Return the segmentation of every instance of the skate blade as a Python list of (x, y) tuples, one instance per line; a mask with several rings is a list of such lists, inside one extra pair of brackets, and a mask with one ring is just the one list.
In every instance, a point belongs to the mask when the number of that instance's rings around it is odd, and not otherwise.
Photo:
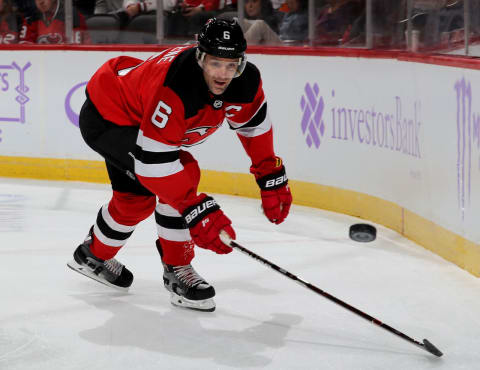
[(207, 312), (211, 312), (215, 311), (216, 306), (214, 301), (212, 298), (204, 300), (190, 300), (171, 292), (170, 300), (173, 305), (178, 307), (190, 309), (194, 310)]
[(123, 288), (125, 287), (120, 287), (113, 284), (112, 284), (104, 279), (93, 273), (88, 269), (83, 266), (80, 265), (74, 260), (67, 262), (67, 266), (71, 269), (98, 282), (103, 284), (116, 290), (119, 291), (126, 293), (128, 292), (129, 287)]

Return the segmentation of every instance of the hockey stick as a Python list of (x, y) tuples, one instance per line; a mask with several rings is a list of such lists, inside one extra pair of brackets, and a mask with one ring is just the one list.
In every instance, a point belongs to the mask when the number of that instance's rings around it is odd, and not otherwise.
[(388, 331), (426, 351), (438, 357), (440, 357), (444, 354), (425, 338), (422, 343), (410, 337), (390, 326), (367, 314), (345, 302), (335, 297), (312, 284), (289, 272), (255, 253), (240, 245), (231, 239), (228, 234), (222, 231), (220, 237), (223, 242), (233, 248), (243, 253), (278, 272), (312, 291), (337, 304), (351, 312)]

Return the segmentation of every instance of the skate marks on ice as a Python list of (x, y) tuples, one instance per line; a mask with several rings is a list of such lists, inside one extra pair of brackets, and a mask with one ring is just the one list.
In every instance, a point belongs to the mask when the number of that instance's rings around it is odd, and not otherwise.
[(10, 361), (14, 361), (19, 359), (27, 353), (31, 353), (35, 351), (35, 347), (38, 347), (39, 337), (34, 333), (26, 329), (10, 329), (0, 328), (0, 368), (6, 367)]
[(21, 194), (7, 193), (0, 193), (0, 232), (19, 232), (23, 231), (24, 226), (26, 222), (25, 217), (26, 212), (25, 211), (27, 197)]
[[(70, 296), (100, 310), (108, 311), (112, 316), (101, 326), (79, 332), (79, 337), (94, 344), (109, 347), (119, 347), (138, 348), (148, 352), (153, 352), (175, 357), (183, 361), (188, 358), (192, 368), (201, 368), (202, 360), (212, 361), (218, 365), (236, 368), (265, 367), (273, 360), (261, 352), (284, 347), (287, 335), (291, 328), (303, 320), (301, 316), (274, 312), (269, 320), (256, 322), (247, 317), (240, 317), (240, 321), (253, 321), (253, 325), (245, 328), (244, 324), (235, 323), (235, 316), (220, 308), (215, 313), (202, 313), (166, 306), (168, 300), (162, 299), (163, 303), (152, 304), (151, 295), (146, 301), (150, 307), (130, 302), (133, 298), (121, 299), (106, 295), (90, 294), (78, 294)], [(225, 322), (224, 329), (219, 329), (219, 320)], [(160, 298), (166, 298), (163, 293)]]
[(50, 340), (47, 335), (40, 330), (26, 328), (20, 323), (13, 325), (4, 322), (0, 322), (0, 369), (5, 370), (46, 369), (42, 364), (49, 363), (54, 358), (61, 358), (65, 352), (59, 348), (50, 346)]

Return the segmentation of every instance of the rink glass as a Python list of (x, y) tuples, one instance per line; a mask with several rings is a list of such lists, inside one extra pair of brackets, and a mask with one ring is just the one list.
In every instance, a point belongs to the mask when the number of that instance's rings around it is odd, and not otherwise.
[[(480, 0), (286, 0), (280, 8), (262, 12), (263, 20), (280, 35), (278, 40), (262, 43), (267, 47), (303, 46), (387, 50), (405, 50), (417, 53), (438, 53), (462, 55), (480, 56), (480, 46), (476, 45), (480, 39), (480, 16)], [(118, 12), (114, 14), (93, 14), (93, 7), (89, 8), (79, 1), (71, 0), (63, 0), (56, 15), (64, 21), (65, 28), (63, 37), (48, 41), (67, 44), (181, 44), (194, 42), (197, 28), (212, 16), (230, 18), (236, 17), (242, 26), (253, 20), (247, 19), (246, 0), (238, 0), (238, 6), (234, 8), (228, 6), (221, 11), (188, 11), (184, 8), (172, 6), (175, 2), (168, 0), (153, 0), (148, 8), (131, 19), (126, 12)], [(9, 12), (20, 12), (27, 16), (32, 13), (32, 9), (13, 9)], [(296, 29), (285, 33), (288, 21), (296, 25)], [(288, 13), (288, 5), (299, 9), (294, 16)], [(281, 0), (265, 0), (272, 3), (274, 8), (281, 4)], [(0, 43), (8, 43), (0, 33)]]

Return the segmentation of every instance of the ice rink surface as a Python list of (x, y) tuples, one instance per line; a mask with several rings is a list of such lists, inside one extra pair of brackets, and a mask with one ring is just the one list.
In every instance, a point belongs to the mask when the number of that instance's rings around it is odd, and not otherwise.
[(355, 315), (237, 251), (225, 256), (198, 249), (193, 265), (216, 289), (216, 310), (213, 314), (174, 308), (162, 283), (162, 268), (154, 243), (156, 232), (153, 217), (143, 222), (117, 256), (134, 273), (135, 279), (128, 294), (120, 294), (65, 267), (76, 246), (83, 240), (99, 209), (111, 196), (107, 185), (3, 179), (0, 183), (0, 370), (137, 369), (402, 369), (478, 369), (480, 361), (480, 281), (475, 277), (388, 229), (378, 226), (378, 239), (371, 243), (355, 243), (348, 238), (348, 226), (359, 220), (352, 217), (294, 205), (287, 221), (279, 226), (271, 225), (261, 213), (259, 200), (220, 195), (215, 197), (234, 224), (240, 244), (339, 298), (419, 341), (426, 338), (444, 352), (444, 357), (438, 358)]

